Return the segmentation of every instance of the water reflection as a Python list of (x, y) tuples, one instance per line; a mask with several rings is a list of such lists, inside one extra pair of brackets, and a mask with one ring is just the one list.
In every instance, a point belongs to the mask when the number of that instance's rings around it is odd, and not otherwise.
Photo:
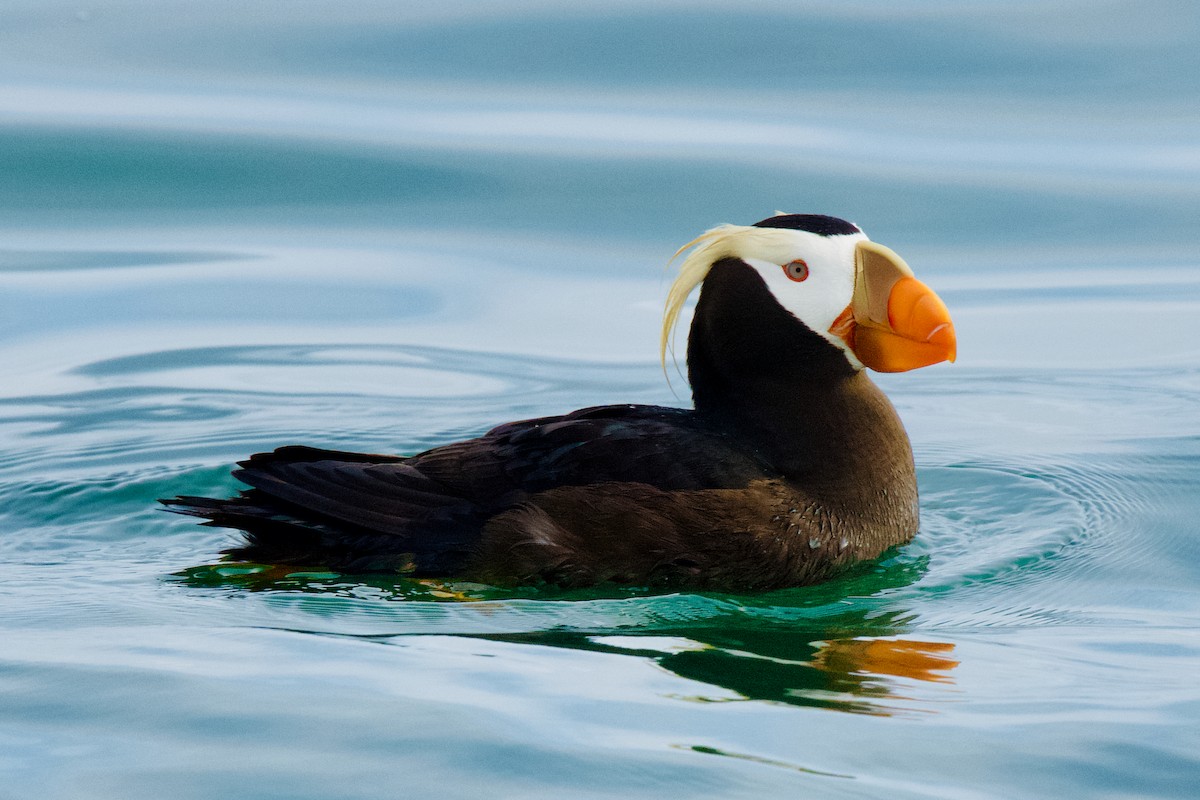
[(948, 657), (955, 650), (951, 643), (877, 639), (856, 639), (822, 642), (812, 665), (832, 674), (864, 673), (932, 682), (954, 683), (949, 673), (959, 662)]
[[(925, 701), (914, 705), (913, 683), (953, 684), (952, 672), (958, 665), (953, 644), (901, 638), (902, 625), (894, 622), (901, 614), (891, 614), (868, 621), (862, 615), (850, 615), (829, 625), (784, 629), (774, 626), (757, 629), (732, 624), (718, 628), (706, 626), (651, 631), (648, 635), (597, 636), (577, 631), (547, 631), (477, 637), (494, 640), (645, 657), (678, 676), (728, 691), (692, 695), (680, 698), (697, 702), (764, 701), (880, 716), (932, 710)], [(848, 638), (832, 638), (838, 630), (855, 630)]]
[(225, 563), (194, 567), (172, 576), (188, 587), (225, 590), (233, 594), (266, 593), (272, 598), (304, 601), (294, 606), (321, 618), (322, 633), (349, 636), (366, 621), (381, 630), (368, 638), (395, 642), (428, 632), (422, 621), (439, 620), (431, 632), (520, 645), (622, 655), (649, 660), (680, 677), (711, 687), (676, 697), (689, 702), (763, 701), (878, 716), (930, 711), (928, 690), (916, 691), (917, 685), (951, 685), (957, 664), (953, 644), (910, 637), (911, 611), (885, 599), (890, 590), (914, 584), (926, 571), (926, 559), (895, 557), (860, 569), (827, 584), (759, 595), (648, 594), (645, 589), (613, 586), (568, 591), (536, 586), (507, 590), (462, 582), (403, 580), (388, 576), (346, 576), (320, 569)]

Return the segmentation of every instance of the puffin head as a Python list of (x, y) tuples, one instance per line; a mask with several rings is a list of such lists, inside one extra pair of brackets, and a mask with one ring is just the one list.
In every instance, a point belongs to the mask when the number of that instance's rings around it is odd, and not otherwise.
[(779, 309), (758, 309), (765, 319), (773, 315), (792, 319), (839, 351), (854, 372), (867, 367), (880, 372), (900, 372), (956, 359), (956, 334), (947, 308), (937, 295), (915, 277), (905, 262), (889, 248), (872, 242), (854, 223), (823, 215), (778, 213), (751, 226), (723, 225), (709, 230), (678, 250), (676, 258), (690, 249), (668, 294), (661, 343), (663, 361), (680, 313), (690, 293), (710, 276), (714, 265), (735, 266), (743, 282), (752, 280), (759, 295), (763, 288)]

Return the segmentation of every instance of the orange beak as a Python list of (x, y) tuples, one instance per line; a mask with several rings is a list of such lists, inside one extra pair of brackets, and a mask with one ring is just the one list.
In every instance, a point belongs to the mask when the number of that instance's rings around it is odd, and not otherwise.
[[(917, 280), (905, 262), (890, 249), (872, 242), (859, 242), (856, 251), (856, 280), (852, 304), (831, 330), (844, 338), (864, 365), (879, 372), (902, 372), (946, 361), (954, 362), (956, 356), (956, 338), (952, 321), (944, 303), (929, 287)], [(851, 327), (844, 318), (851, 316), (854, 320)]]

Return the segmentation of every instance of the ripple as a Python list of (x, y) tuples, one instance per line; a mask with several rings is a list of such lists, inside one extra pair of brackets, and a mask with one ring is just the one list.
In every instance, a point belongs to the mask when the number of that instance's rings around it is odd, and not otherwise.
[[(465, 397), (478, 394), (499, 396), (535, 391), (551, 391), (564, 385), (610, 385), (614, 377), (623, 376), (621, 383), (632, 383), (630, 367), (618, 364), (588, 364), (581, 362), (419, 346), (385, 345), (258, 345), (176, 349), (135, 354), (91, 363), (74, 368), (73, 373), (96, 378), (120, 378), (128, 385), (167, 385), (179, 388), (205, 388), (236, 395), (248, 389), (238, 378), (244, 372), (262, 376), (252, 384), (254, 390), (275, 394), (334, 394), (340, 396), (380, 395), (419, 398)], [(644, 366), (636, 369), (644, 375)]]
[[(914, 542), (899, 553), (899, 559), (924, 558), (928, 571), (912, 588), (922, 596), (919, 626), (939, 629), (1000, 627), (1125, 625), (1142, 617), (1132, 609), (1145, 603), (1161, 614), (1174, 601), (1157, 588), (1195, 578), (1195, 558), (1180, 557), (1188, 551), (1200, 558), (1200, 547), (1180, 526), (1179, 517), (1200, 510), (1194, 501), (1181, 511), (1177, 487), (1187, 486), (1189, 496), (1200, 497), (1200, 477), (1193, 473), (1197, 459), (1150, 459), (1140, 456), (1114, 457), (1110, 455), (1072, 461), (1033, 456), (1020, 465), (972, 462), (922, 468), (922, 530)], [(915, 602), (910, 592), (900, 591), (898, 599)]]
[(137, 354), (90, 363), (76, 368), (74, 373), (99, 378), (121, 378), (124, 386), (165, 385), (175, 388), (217, 390), (226, 394), (248, 393), (357, 396), (372, 394), (420, 398), (464, 397), (475, 394), (503, 395), (514, 390), (512, 381), (503, 377), (512, 373), (488, 364), (481, 355), (416, 347), (297, 345), (281, 346), (240, 346), (181, 349)]
[(1002, 575), (1030, 570), (1083, 538), (1089, 518), (1083, 505), (1043, 476), (1018, 474), (1006, 468), (957, 465), (921, 469), (922, 515), (921, 533), (905, 551), (910, 555), (927, 555), (930, 560), (929, 574), (922, 584), (928, 591), (964, 586), (974, 582), (1003, 580)]
[(146, 352), (80, 364), (69, 373), (85, 383), (74, 391), (0, 398), (0, 422), (8, 426), (9, 446), (0, 457), (0, 476), (38, 465), (44, 470), (61, 466), (64, 475), (106, 474), (116, 463), (178, 463), (182, 458), (231, 461), (256, 451), (296, 442), (340, 448), (411, 453), (479, 433), (503, 421), (569, 410), (606, 397), (645, 401), (659, 399), (658, 374), (646, 365), (582, 362), (418, 346), (297, 344), (186, 348)]

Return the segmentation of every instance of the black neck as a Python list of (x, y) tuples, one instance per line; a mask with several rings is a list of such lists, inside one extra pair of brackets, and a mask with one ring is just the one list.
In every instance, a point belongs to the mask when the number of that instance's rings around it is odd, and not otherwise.
[(911, 471), (911, 454), (906, 436), (891, 404), (863, 372), (853, 369), (841, 350), (809, 329), (779, 305), (757, 272), (738, 259), (725, 259), (714, 264), (704, 282), (689, 337), (688, 370), (697, 412), (748, 440), (785, 477), (813, 482), (845, 483), (849, 475), (858, 483), (864, 479), (888, 485), (897, 472)]

